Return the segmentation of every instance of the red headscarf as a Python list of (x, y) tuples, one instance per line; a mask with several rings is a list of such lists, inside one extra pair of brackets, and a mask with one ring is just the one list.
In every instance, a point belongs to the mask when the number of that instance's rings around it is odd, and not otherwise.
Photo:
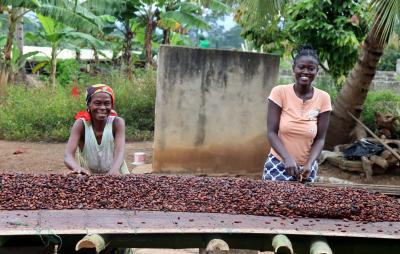
[[(98, 84), (90, 86), (89, 86), (86, 91), (86, 105), (88, 106), (90, 102), (92, 97), (96, 94), (102, 92), (109, 94), (111, 97), (112, 109), (110, 113), (111, 116), (117, 116), (117, 113), (113, 110), (114, 106), (114, 100), (115, 102), (114, 94), (112, 88), (107, 85), (103, 84)], [(90, 121), (91, 119), (90, 113), (86, 111), (80, 111), (75, 115), (75, 119), (83, 119), (86, 121)]]

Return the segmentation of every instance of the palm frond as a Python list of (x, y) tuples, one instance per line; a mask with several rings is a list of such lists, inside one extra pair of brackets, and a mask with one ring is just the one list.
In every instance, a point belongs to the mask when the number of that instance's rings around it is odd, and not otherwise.
[(166, 12), (161, 14), (161, 17), (164, 18), (172, 19), (183, 25), (187, 27), (196, 27), (202, 29), (210, 29), (210, 26), (204, 21), (200, 18), (196, 16), (186, 13), (179, 11), (172, 11), (170, 12)]
[(103, 46), (104, 44), (104, 42), (100, 40), (97, 39), (89, 34), (78, 32), (69, 32), (68, 35), (68, 37), (71, 37), (81, 39), (96, 47)]
[(71, 27), (77, 29), (78, 31), (90, 33), (95, 34), (100, 33), (99, 27), (94, 23), (78, 14), (64, 8), (45, 4), (38, 8), (37, 8), (36, 12), (42, 14), (43, 16), (47, 16), (52, 18), (58, 22), (66, 24)]
[(6, 6), (19, 7), (23, 7), (28, 9), (32, 9), (36, 8), (40, 6), (40, 2), (37, 0), (0, 0), (0, 6)]
[(92, 12), (99, 15), (106, 15), (104, 14), (110, 15), (114, 15), (117, 13), (123, 13), (127, 5), (126, 0), (88, 0), (83, 3), (82, 2), (82, 6), (88, 9)]
[(372, 37), (376, 40), (382, 45), (386, 44), (389, 40), (393, 32), (394, 28), (400, 17), (400, 0), (374, 0), (372, 4), (373, 9), (375, 12), (375, 18), (371, 29), (371, 33)]
[(240, 10), (241, 8), (242, 12), (252, 17), (256, 23), (262, 23), (265, 19), (265, 18), (269, 19), (276, 15), (281, 14), (286, 4), (289, 0), (243, 0), (240, 5)]

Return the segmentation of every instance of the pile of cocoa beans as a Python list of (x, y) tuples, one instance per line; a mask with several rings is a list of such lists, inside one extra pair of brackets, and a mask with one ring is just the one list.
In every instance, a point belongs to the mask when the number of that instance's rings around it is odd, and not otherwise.
[(309, 187), (299, 183), (262, 181), (243, 178), (227, 178), (180, 176), (136, 175), (115, 176), (45, 175), (13, 174), (1, 174), (0, 179), (0, 210), (71, 209), (118, 209), (179, 212), (196, 212), (241, 214), (265, 216), (279, 216), (293, 218), (301, 217), (316, 218), (332, 218), (374, 222), (381, 221), (400, 221), (400, 202), (394, 198), (381, 194), (375, 194), (365, 191), (346, 188), (335, 188)]

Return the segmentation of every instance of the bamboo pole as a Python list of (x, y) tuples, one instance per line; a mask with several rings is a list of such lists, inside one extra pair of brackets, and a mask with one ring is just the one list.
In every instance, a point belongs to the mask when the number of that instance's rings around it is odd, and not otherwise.
[(275, 236), (274, 235), (272, 242), (272, 246), (274, 250), (275, 253), (280, 254), (293, 254), (293, 248), (291, 243), (287, 236), (280, 234)]
[(103, 236), (96, 234), (88, 234), (79, 241), (76, 245), (75, 250), (78, 251), (85, 248), (94, 248), (96, 249), (96, 253), (100, 253), (102, 251), (107, 247), (108, 243), (104, 238)]
[(224, 240), (220, 239), (212, 239), (212, 241), (211, 239), (207, 245), (206, 249), (206, 253), (208, 254), (212, 254), (219, 253), (221, 254), (224, 253), (228, 253), (229, 249), (229, 246)]
[(324, 238), (320, 238), (322, 239), (319, 239), (312, 241), (310, 248), (310, 254), (333, 254), (333, 253), (330, 247)]
[(389, 146), (383, 141), (365, 125), (351, 113), (352, 112), (347, 111), (350, 116), (358, 123), (372, 136), (377, 140), (387, 149), (400, 161), (400, 155), (393, 149)]

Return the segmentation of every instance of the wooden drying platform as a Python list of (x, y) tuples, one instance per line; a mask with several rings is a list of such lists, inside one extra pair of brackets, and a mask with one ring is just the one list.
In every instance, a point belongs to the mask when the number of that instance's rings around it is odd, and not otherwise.
[(209, 240), (215, 238), (222, 239), (228, 243), (231, 249), (251, 249), (263, 251), (272, 250), (271, 243), (272, 237), (277, 234), (286, 234), (293, 243), (293, 248), (296, 253), (309, 253), (309, 244), (312, 239), (322, 236), (326, 237), (334, 253), (397, 253), (400, 248), (400, 222), (388, 222), (366, 223), (343, 220), (306, 218), (294, 219), (275, 217), (198, 213), (191, 213), (144, 211), (102, 210), (37, 210), (19, 211), (0, 211), (0, 253), (22, 239), (26, 241), (30, 238), (43, 238), (54, 236), (66, 243), (79, 241), (85, 234), (94, 233), (105, 236), (109, 241), (110, 246), (119, 247), (146, 248), (205, 248)]
[(373, 193), (381, 193), (386, 195), (393, 196), (400, 198), (400, 186), (390, 185), (384, 185), (362, 184), (355, 184), (329, 183), (325, 183), (316, 182), (312, 183), (308, 183), (305, 185), (317, 187), (332, 188), (347, 188), (364, 190)]

